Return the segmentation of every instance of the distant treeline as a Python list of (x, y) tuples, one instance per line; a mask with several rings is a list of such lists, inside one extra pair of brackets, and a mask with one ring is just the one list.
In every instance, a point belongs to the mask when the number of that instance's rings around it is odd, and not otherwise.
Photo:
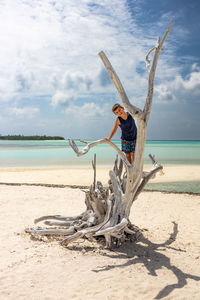
[(0, 140), (64, 140), (64, 137), (56, 136), (48, 136), (44, 135), (42, 136), (36, 135), (32, 136), (16, 135), (8, 135), (4, 136), (0, 135)]

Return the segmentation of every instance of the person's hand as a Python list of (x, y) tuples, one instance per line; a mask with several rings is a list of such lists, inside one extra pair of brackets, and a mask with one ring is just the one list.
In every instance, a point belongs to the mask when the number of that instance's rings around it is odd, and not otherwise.
[(108, 138), (106, 138), (103, 140), (110, 141), (110, 139)]

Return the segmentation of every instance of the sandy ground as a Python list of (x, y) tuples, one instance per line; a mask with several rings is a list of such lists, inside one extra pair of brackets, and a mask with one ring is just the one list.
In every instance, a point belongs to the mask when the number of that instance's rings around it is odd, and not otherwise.
[[(130, 219), (136, 225), (143, 229), (141, 239), (136, 243), (127, 243), (123, 246), (112, 251), (104, 249), (98, 244), (82, 240), (77, 241), (67, 247), (61, 246), (58, 241), (43, 241), (37, 240), (24, 233), (24, 228), (33, 226), (33, 220), (39, 216), (51, 214), (61, 214), (67, 216), (72, 216), (83, 212), (85, 208), (84, 201), (85, 194), (79, 189), (43, 187), (39, 186), (18, 186), (0, 185), (0, 203), (1, 213), (0, 224), (1, 230), (0, 245), (0, 299), (69, 300), (67, 299), (88, 300), (155, 299), (191, 299), (200, 300), (200, 195), (170, 194), (158, 192), (143, 192), (132, 207)], [(24, 182), (41, 181), (45, 183), (76, 184), (70, 176), (66, 176), (66, 170), (33, 171), (16, 172), (6, 171), (0, 172), (0, 182)], [(80, 177), (77, 184), (91, 184), (89, 176)], [(189, 179), (193, 181), (193, 175), (199, 176), (197, 169)], [(79, 170), (79, 176), (86, 170)]]
[[(88, 186), (92, 184), (93, 180), (93, 168), (67, 168), (65, 169), (39, 169), (3, 170), (0, 169), (0, 183), (33, 183), (54, 184), (73, 185), (84, 186)], [(168, 166), (164, 167), (164, 176), (157, 175), (156, 178), (151, 181), (152, 183), (161, 182), (189, 181), (200, 181), (200, 165), (194, 165), (190, 166), (186, 165), (181, 165), (177, 166)], [(109, 170), (112, 169), (112, 165), (110, 168), (106, 168), (100, 167), (97, 168), (97, 180), (100, 180), (106, 186), (109, 178)], [(149, 171), (151, 167), (147, 165), (144, 169), (145, 171)]]

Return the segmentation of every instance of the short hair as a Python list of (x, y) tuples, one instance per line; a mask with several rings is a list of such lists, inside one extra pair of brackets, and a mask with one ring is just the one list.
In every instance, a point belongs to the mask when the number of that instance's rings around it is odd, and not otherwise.
[(119, 108), (123, 108), (119, 103), (115, 103), (117, 104), (113, 105), (112, 110), (112, 112), (116, 112), (114, 111), (117, 110)]

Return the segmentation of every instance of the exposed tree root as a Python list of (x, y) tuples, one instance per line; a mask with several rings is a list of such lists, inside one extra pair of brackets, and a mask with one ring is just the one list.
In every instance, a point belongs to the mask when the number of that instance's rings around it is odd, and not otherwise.
[[(113, 170), (110, 173), (109, 188), (104, 188), (101, 182), (93, 183), (88, 191), (85, 191), (85, 197), (86, 211), (77, 216), (71, 217), (67, 217), (59, 215), (48, 215), (35, 219), (34, 223), (44, 222), (44, 224), (50, 226), (46, 228), (36, 227), (38, 228), (28, 228), (24, 231), (32, 235), (51, 236), (64, 236), (64, 239), (61, 240), (61, 244), (66, 246), (70, 243), (82, 238), (92, 239), (98, 241), (99, 237), (104, 237), (106, 247), (118, 246), (127, 240), (136, 240), (140, 234), (139, 229), (130, 223), (128, 216), (125, 215), (125, 208), (123, 200), (124, 194), (123, 190), (126, 188), (127, 176), (122, 174), (123, 166), (121, 158), (118, 167), (118, 158), (117, 156)], [(145, 183), (151, 178), (156, 170), (160, 170), (161, 166), (158, 168), (145, 174), (144, 178), (140, 181), (143, 188), (143, 181), (145, 177)], [(96, 175), (96, 164), (93, 163), (94, 175), (94, 179)], [(140, 185), (137, 189), (141, 190)], [(51, 228), (53, 226), (57, 228)]]

